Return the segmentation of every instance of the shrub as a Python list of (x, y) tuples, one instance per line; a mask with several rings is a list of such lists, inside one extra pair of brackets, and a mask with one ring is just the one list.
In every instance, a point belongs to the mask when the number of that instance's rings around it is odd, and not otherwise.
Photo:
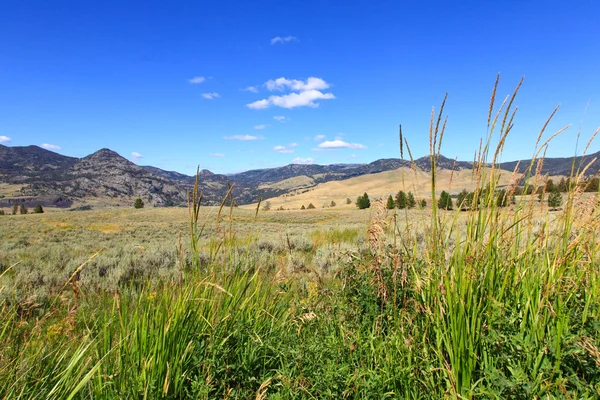
[(558, 190), (558, 188), (554, 188), (554, 189), (548, 198), (548, 206), (552, 209), (557, 209), (562, 203), (562, 196)]
[(5, 211), (4, 210), (0, 210), (0, 215), (5, 215)]
[(389, 195), (388, 200), (387, 198), (386, 208), (390, 210), (395, 208), (395, 203), (393, 198), (392, 195)]
[(416, 201), (412, 192), (408, 192), (407, 197), (407, 207), (410, 209), (414, 208), (416, 205)]
[(330, 207), (335, 207), (336, 205), (335, 201), (333, 199), (330, 204)]
[(306, 208), (303, 204), (301, 207), (301, 210), (305, 210)]
[(266, 201), (263, 207), (264, 212), (265, 211), (267, 211), (271, 210), (271, 203), (270, 201)]
[(407, 197), (404, 191), (400, 190), (396, 195), (396, 201), (395, 201), (397, 209), (403, 209), (407, 207)]
[(443, 190), (438, 201), (438, 208), (441, 209), (448, 210), (452, 210), (453, 208), (453, 202), (451, 196), (450, 198), (450, 194)]
[(40, 204), (36, 204), (34, 208), (33, 213), (40, 214), (40, 213), (44, 213), (44, 211), (41, 205)]
[(356, 204), (359, 209), (363, 209), (370, 208), (370, 200), (367, 193), (365, 192), (363, 196), (359, 196), (357, 199)]
[(17, 202), (14, 202), (12, 208), (12, 213), (13, 215), (17, 215), (19, 207)]
[(24, 215), (28, 213), (28, 210), (24, 203), (21, 203), (20, 210), (20, 214)]
[(346, 199), (346, 204), (352, 204), (352, 200), (349, 198)]
[(307, 208), (310, 209), (315, 209), (315, 206), (311, 203), (310, 202)]
[(425, 208), (427, 205), (427, 203), (425, 199), (423, 199), (421, 200), (419, 205), (421, 209)]
[(144, 208), (144, 203), (142, 199), (138, 197), (135, 201), (134, 204), (134, 208), (139, 209)]

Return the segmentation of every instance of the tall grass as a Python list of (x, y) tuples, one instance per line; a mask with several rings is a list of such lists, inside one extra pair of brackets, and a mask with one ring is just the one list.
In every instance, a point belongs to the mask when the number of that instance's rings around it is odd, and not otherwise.
[[(315, 230), (305, 242), (294, 242), (280, 231), (280, 247), (262, 239), (260, 229), (243, 237), (236, 236), (231, 205), (228, 218), (224, 202), (213, 218), (203, 214), (198, 184), (190, 195), (189, 246), (178, 245), (180, 276), (106, 289), (88, 290), (70, 278), (70, 291), (55, 293), (52, 301), (18, 297), (18, 287), (3, 286), (0, 307), (0, 398), (253, 398), (257, 399), (370, 398), (498, 398), (600, 398), (600, 273), (598, 196), (583, 196), (580, 185), (573, 184), (561, 211), (550, 212), (533, 196), (521, 196), (511, 207), (498, 206), (498, 163), (515, 115), (514, 103), (520, 86), (497, 107), (497, 80), (492, 93), (487, 121), (488, 135), (482, 143), (474, 164), (473, 178), (477, 183), (474, 206), (467, 211), (440, 211), (434, 201), (426, 226), (417, 226), (408, 210), (402, 219), (388, 213), (382, 202), (375, 202), (370, 225), (361, 233), (355, 229)], [(435, 178), (445, 128), (444, 101), (438, 113), (432, 112), (430, 142), (433, 197), (441, 183)], [(515, 183), (542, 186), (541, 165), (548, 142), (542, 141), (548, 121), (541, 130), (532, 162), (524, 176), (514, 173)], [(571, 182), (581, 181), (586, 173), (586, 166), (574, 166)], [(201, 244), (210, 217), (215, 219), (215, 232)], [(73, 276), (87, 273), (83, 266)], [(511, 199), (514, 186), (506, 190)]]

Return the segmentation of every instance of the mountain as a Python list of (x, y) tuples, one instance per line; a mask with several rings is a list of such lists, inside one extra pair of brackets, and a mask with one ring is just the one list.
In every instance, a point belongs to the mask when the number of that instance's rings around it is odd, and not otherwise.
[[(555, 176), (557, 175), (570, 176), (574, 164), (575, 172), (579, 169), (583, 169), (584, 168), (595, 159), (597, 159), (590, 166), (586, 173), (588, 176), (596, 174), (600, 169), (600, 151), (595, 153), (583, 156), (559, 158), (545, 158), (542, 165), (541, 173)], [(532, 160), (528, 159), (529, 160), (523, 160), (500, 163), (499, 166), (503, 169), (513, 171), (517, 165), (519, 165), (518, 170), (519, 173), (525, 173), (530, 166)], [(533, 174), (538, 164), (536, 162), (532, 169)]]
[[(196, 177), (151, 166), (138, 166), (110, 149), (103, 149), (83, 158), (67, 157), (36, 146), (12, 147), (0, 145), (0, 183), (14, 184), (21, 188), (18, 199), (28, 204), (43, 199), (45, 204), (68, 207), (75, 201), (91, 198), (108, 198), (126, 200), (139, 196), (148, 204), (158, 206), (187, 205), (187, 193), (194, 185)], [(252, 170), (226, 176), (206, 170), (199, 171), (199, 187), (204, 196), (203, 205), (219, 205), (231, 184), (233, 195), (239, 205), (255, 202), (260, 195), (264, 199), (307, 190), (321, 183), (344, 180), (361, 176), (395, 170), (402, 167), (412, 167), (411, 161), (391, 158), (377, 160), (367, 164), (346, 164), (316, 165), (292, 164), (276, 168)], [(553, 175), (570, 175), (573, 158), (546, 158), (541, 173)], [(440, 155), (436, 164), (440, 170), (454, 169), (459, 171), (472, 168), (472, 163), (450, 159)], [(531, 160), (522, 160), (498, 164), (502, 169), (513, 170), (519, 162), (519, 172), (525, 172)], [(414, 166), (428, 173), (432, 167), (429, 155), (414, 160)], [(600, 152), (575, 159), (576, 166), (583, 165), (600, 156)], [(600, 170), (600, 161), (596, 161), (586, 173), (592, 175)], [(13, 200), (8, 197), (0, 201), (0, 207), (5, 207)]]

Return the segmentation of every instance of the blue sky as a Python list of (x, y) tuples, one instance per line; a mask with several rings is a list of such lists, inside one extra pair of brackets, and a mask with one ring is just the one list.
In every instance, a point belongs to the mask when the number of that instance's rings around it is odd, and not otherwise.
[[(449, 121), (442, 154), (470, 161), (486, 129), (488, 101), (497, 72), (501, 72), (500, 98), (510, 93), (523, 75), (526, 79), (516, 103), (520, 108), (503, 156), (503, 161), (531, 157), (538, 131), (556, 104), (562, 106), (547, 133), (570, 123), (574, 125), (548, 148), (549, 156), (573, 156), (577, 133), (581, 129), (580, 151), (600, 122), (600, 4), (596, 1), (511, 0), (501, 1), (221, 1), (217, 2), (115, 1), (33, 1), (2, 1), (0, 16), (0, 143), (11, 145), (45, 144), (62, 154), (81, 157), (107, 146), (138, 163), (193, 174), (196, 164), (220, 174), (283, 165), (293, 162), (338, 163), (368, 162), (381, 158), (398, 157), (397, 126), (401, 123), (415, 158), (428, 154), (428, 125), (432, 106), (438, 107), (446, 91)], [(589, 151), (600, 150), (596, 142)]]

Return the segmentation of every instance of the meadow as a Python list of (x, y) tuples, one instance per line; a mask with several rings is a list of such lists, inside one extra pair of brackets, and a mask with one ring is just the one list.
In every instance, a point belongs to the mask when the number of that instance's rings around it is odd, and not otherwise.
[[(512, 127), (512, 98), (495, 108), (493, 94), (488, 119), (489, 141), (482, 146), (473, 174), (474, 201), (468, 211), (445, 211), (431, 201), (426, 209), (385, 210), (384, 201), (373, 201), (369, 210), (329, 209), (282, 211), (201, 206), (201, 193), (192, 192), (188, 209), (105, 210), (2, 217), (0, 253), (0, 396), (7, 398), (168, 398), (231, 399), (400, 398), (511, 399), (556, 398), (591, 399), (600, 397), (600, 271), (598, 194), (584, 195), (581, 185), (572, 184), (559, 209), (551, 210), (535, 195), (518, 197), (515, 204), (500, 208), (496, 200), (499, 177), (493, 166)], [(444, 132), (443, 106), (431, 122), (431, 198), (440, 190), (435, 167)], [(523, 185), (541, 186), (538, 164), (533, 163)], [(574, 166), (572, 182), (583, 181), (586, 166)], [(497, 149), (488, 147), (492, 137), (499, 137)], [(534, 154), (539, 155), (547, 144), (541, 141)]]

